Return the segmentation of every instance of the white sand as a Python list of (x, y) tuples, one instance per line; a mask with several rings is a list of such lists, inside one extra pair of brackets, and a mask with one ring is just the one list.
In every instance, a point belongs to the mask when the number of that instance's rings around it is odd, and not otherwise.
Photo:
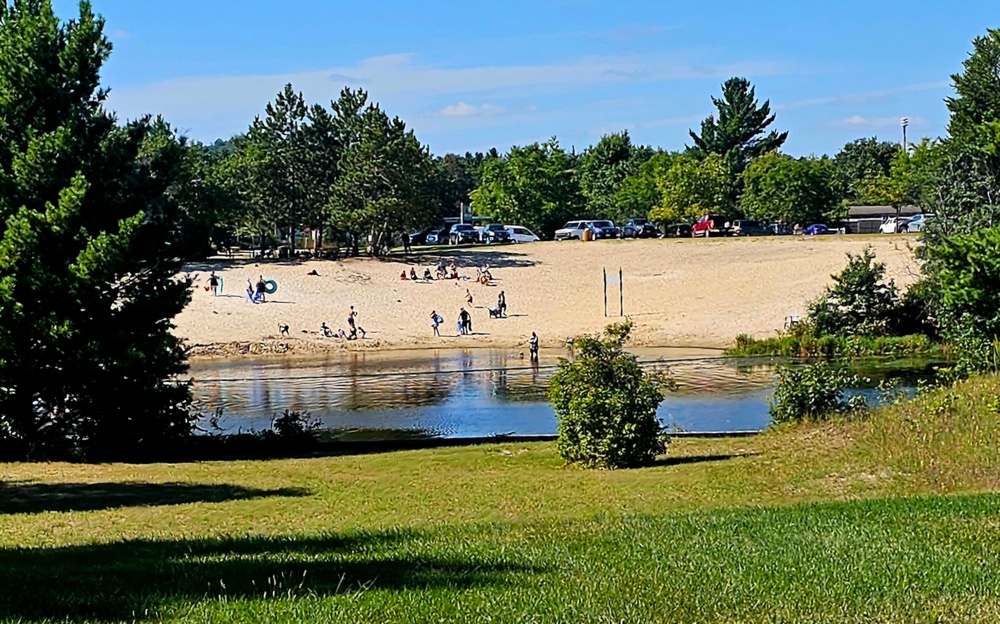
[[(413, 258), (419, 276), (440, 258), (455, 258), (466, 280), (419, 283), (398, 280), (400, 272), (412, 265), (400, 259), (389, 261), (358, 259), (339, 261), (219, 263), (215, 271), (224, 278), (224, 296), (216, 297), (205, 291), (210, 264), (187, 267), (196, 284), (193, 301), (176, 320), (176, 333), (194, 346), (193, 355), (227, 354), (224, 344), (264, 342), (279, 346), (275, 351), (305, 352), (347, 348), (376, 349), (494, 346), (523, 348), (530, 333), (536, 330), (544, 346), (562, 345), (568, 337), (598, 330), (616, 319), (603, 316), (602, 267), (614, 274), (624, 269), (624, 311), (636, 324), (635, 345), (728, 346), (739, 333), (767, 336), (782, 328), (786, 315), (805, 315), (807, 302), (819, 294), (846, 262), (846, 252), (859, 252), (871, 244), (899, 285), (906, 285), (917, 275), (919, 266), (911, 251), (916, 239), (902, 235), (875, 237), (842, 236), (696, 240), (684, 239), (538, 243), (450, 251)], [(318, 335), (323, 320), (334, 330), (345, 328), (350, 304), (358, 310), (358, 324), (367, 330), (367, 339), (348, 344)], [(244, 294), (248, 277), (255, 282), (260, 274), (279, 283), (279, 291), (264, 304), (250, 304)], [(474, 296), (472, 336), (456, 337), (455, 322), (468, 287)], [(508, 319), (488, 319), (487, 306), (494, 307), (501, 289), (507, 294)], [(475, 283), (476, 265), (489, 261), (496, 284), (486, 287)], [(434, 309), (445, 318), (441, 339), (432, 336), (429, 316)], [(608, 289), (609, 315), (618, 316), (618, 290), (615, 284)], [(278, 336), (278, 324), (289, 324), (291, 339)], [(314, 269), (320, 276), (306, 275)]]

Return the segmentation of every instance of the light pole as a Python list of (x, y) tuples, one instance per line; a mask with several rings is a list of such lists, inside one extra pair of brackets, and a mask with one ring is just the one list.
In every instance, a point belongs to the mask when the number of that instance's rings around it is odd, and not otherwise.
[(908, 152), (908, 147), (906, 134), (909, 121), (907, 117), (903, 117), (900, 119), (900, 123), (902, 130), (902, 145), (904, 153)]

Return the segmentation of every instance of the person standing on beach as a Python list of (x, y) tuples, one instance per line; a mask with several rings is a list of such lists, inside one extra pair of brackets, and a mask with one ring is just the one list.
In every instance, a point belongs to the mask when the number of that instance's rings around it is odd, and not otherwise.
[(210, 274), (208, 281), (209, 286), (214, 296), (218, 296), (218, 292), (219, 278), (216, 276), (214, 270)]
[(468, 335), (472, 333), (472, 323), (471, 316), (465, 308), (461, 308), (459, 316), (459, 326), (461, 329), (461, 334)]
[(539, 349), (539, 340), (535, 332), (532, 332), (531, 336), (529, 340), (529, 347), (530, 361), (537, 362), (539, 357), (538, 353)]
[(260, 302), (266, 302), (266, 283), (261, 274), (257, 283), (256, 284), (256, 289), (257, 297)]
[(364, 329), (356, 325), (355, 318), (358, 314), (352, 305), (350, 309), (347, 320), (350, 330), (349, 339), (354, 340), (358, 338), (358, 331), (360, 331), (362, 340), (364, 339), (366, 333)]
[(473, 296), (470, 291), (471, 290), (467, 289), (465, 297), (465, 299), (467, 303), (470, 307), (473, 305)]
[(505, 295), (505, 291), (501, 291), (498, 296), (498, 300), (497, 309), (501, 317), (506, 317), (506, 311), (507, 307)]
[(440, 337), (439, 327), (444, 320), (435, 312), (437, 311), (432, 311), (431, 316), (431, 324), (434, 336), (436, 337)]

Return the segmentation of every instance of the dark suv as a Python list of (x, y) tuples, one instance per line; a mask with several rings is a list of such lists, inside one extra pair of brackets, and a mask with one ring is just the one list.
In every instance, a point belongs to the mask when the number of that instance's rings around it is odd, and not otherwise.
[(491, 243), (504, 243), (511, 242), (510, 233), (503, 224), (490, 224), (481, 230), (480, 235), (480, 242)]
[(470, 224), (459, 223), (452, 226), (449, 235), (449, 244), (454, 245), (470, 243), (475, 243), (479, 241), (479, 232)]
[(590, 226), (594, 233), (594, 238), (598, 239), (617, 238), (619, 232), (612, 221), (605, 220), (591, 221)]
[(621, 233), (621, 238), (652, 238), (657, 237), (659, 233), (656, 227), (649, 223), (648, 219), (642, 218), (634, 218), (628, 220), (622, 228)]
[(771, 235), (772, 233), (767, 227), (756, 221), (748, 220), (734, 220), (731, 224), (729, 231), (730, 236), (760, 236)]

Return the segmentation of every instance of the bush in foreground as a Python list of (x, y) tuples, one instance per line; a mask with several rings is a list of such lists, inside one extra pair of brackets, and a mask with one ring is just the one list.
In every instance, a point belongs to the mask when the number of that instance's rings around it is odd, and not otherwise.
[(846, 412), (858, 406), (844, 399), (844, 389), (858, 384), (861, 380), (857, 375), (849, 374), (843, 369), (824, 363), (800, 366), (784, 366), (777, 368), (778, 382), (773, 395), (769, 401), (769, 413), (775, 423), (792, 422), (811, 419), (822, 419), (834, 414)]
[(592, 467), (616, 469), (650, 465), (666, 448), (666, 440), (655, 411), (663, 399), (662, 390), (670, 384), (664, 374), (643, 371), (635, 356), (622, 350), (631, 330), (631, 323), (608, 326), (602, 336), (587, 336), (574, 341), (574, 361), (561, 361), (559, 371), (551, 380), (550, 397), (559, 422), (557, 449), (566, 461)]

